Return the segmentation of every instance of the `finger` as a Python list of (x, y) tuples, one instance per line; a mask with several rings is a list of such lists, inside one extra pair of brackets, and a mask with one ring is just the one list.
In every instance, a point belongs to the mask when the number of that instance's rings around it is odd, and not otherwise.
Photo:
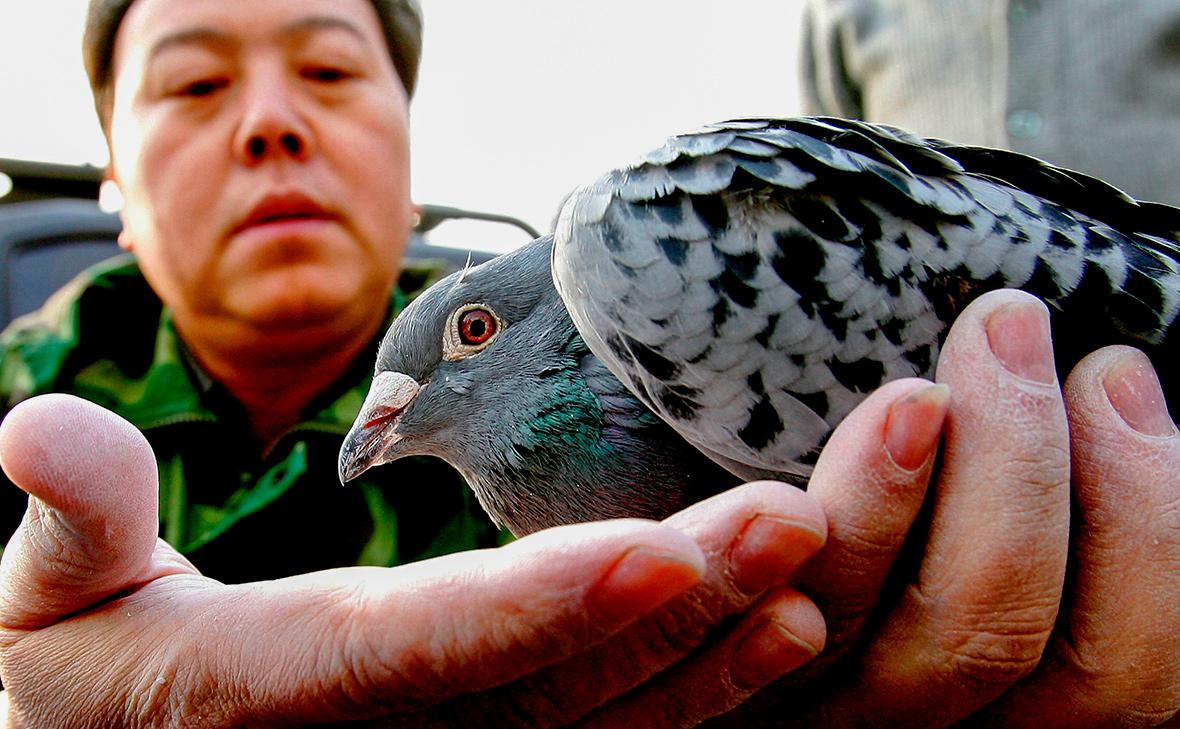
[(799, 707), (827, 701), (817, 698), (814, 683), (835, 663), (851, 648), (880, 599), (881, 591), (924, 500), (949, 401), (949, 388), (914, 378), (891, 382), (875, 391), (836, 428), (821, 454), (808, 485), (808, 494), (818, 499), (828, 517), (828, 540), (821, 552), (803, 567), (796, 584), (818, 605), (828, 628), (824, 653), (738, 709), (736, 713), (724, 720), (724, 726), (744, 726), (766, 721), (771, 715), (781, 722), (784, 712), (798, 713)]
[(369, 718), (416, 709), (514, 679), (595, 644), (697, 582), (705, 568), (699, 546), (677, 531), (653, 522), (630, 520), (563, 527), (527, 537), (501, 549), (460, 553), (397, 569), (345, 568), (261, 583), (225, 586), (192, 574), (155, 580), (130, 594), (26, 637), (4, 656), (4, 665), (41, 681), (24, 681), (26, 698), (43, 689), (61, 701), (31, 703), (48, 725), (71, 725), (96, 702), (95, 686), (109, 687), (97, 695), (104, 709), (120, 712), (115, 719), (96, 718), (95, 725), (166, 723), (178, 713), (203, 717), (211, 725), (299, 725)]
[(918, 379), (893, 381), (872, 394), (839, 425), (821, 454), (807, 489), (823, 506), (829, 522), (829, 539), (820, 554), (803, 568), (799, 587), (821, 607), (829, 629), (828, 646), (821, 660), (824, 664), (836, 658), (858, 635), (871, 609), (877, 604), (883, 584), (923, 502), (949, 401), (949, 388)]
[(936, 486), (926, 548), (917, 572), (869, 645), (850, 689), (835, 695), (819, 709), (829, 720), (863, 726), (933, 725), (953, 722), (987, 703), (1036, 666), (1052, 628), (1060, 600), (1068, 543), (1069, 497), (1069, 443), (1064, 407), (1054, 374), (1046, 309), (1038, 301), (1020, 292), (1003, 291), (986, 294), (966, 309), (952, 328), (939, 361), (938, 380), (950, 386), (951, 404), (944, 433), (944, 460)]
[(1148, 360), (1138, 350), (1111, 346), (1081, 361), (1065, 385), (1072, 433), (1073, 481), (1076, 515), (1070, 586), (1065, 613), (1040, 669), (986, 714), (986, 725), (1087, 726), (1153, 726), (1180, 711), (1180, 653), (1176, 649), (1176, 636), (1180, 634), (1180, 435), (1168, 414), (1160, 386)]
[(716, 644), (669, 670), (625, 697), (594, 713), (579, 725), (590, 727), (690, 727), (733, 708), (764, 686), (812, 659), (823, 649), (825, 635), (823, 618), (816, 606), (802, 594), (790, 588), (780, 588), (768, 594), (745, 615), (737, 627)]
[[(798, 489), (776, 482), (758, 482), (741, 486), (697, 504), (665, 521), (697, 542), (706, 556), (708, 568), (702, 584), (605, 642), (551, 668), (473, 700), (453, 703), (437, 719), (441, 724), (539, 726), (566, 725), (611, 699), (626, 693), (695, 650), (710, 637), (716, 637), (718, 626), (725, 618), (746, 611), (765, 590), (788, 581), (800, 565), (822, 548), (827, 523), (817, 503)], [(723, 686), (716, 695), (725, 695)]]
[[(217, 717), (226, 724), (330, 722), (418, 710), (456, 696), (470, 694), (511, 681), (595, 645), (699, 581), (705, 568), (699, 546), (681, 533), (652, 521), (622, 520), (548, 529), (498, 549), (459, 553), (398, 568), (345, 568), (269, 582), (223, 588), (215, 605), (198, 611), (200, 617), (176, 628), (171, 645), (187, 648), (165, 652), (155, 672), (176, 693), (196, 692), (189, 709)], [(202, 689), (201, 677), (217, 676), (215, 690)]]
[(45, 626), (147, 578), (157, 541), (157, 471), (151, 448), (136, 429), (116, 414), (69, 395), (46, 395), (23, 402), (10, 412), (0, 427), (0, 464), (13, 482), (31, 495), (24, 520), (5, 550), (0, 568), (0, 625), (7, 629), (27, 630)]

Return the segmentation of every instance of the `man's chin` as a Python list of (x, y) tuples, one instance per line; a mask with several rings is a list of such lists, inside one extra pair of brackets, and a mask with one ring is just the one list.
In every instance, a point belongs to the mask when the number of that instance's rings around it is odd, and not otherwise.
[(263, 330), (305, 330), (331, 327), (345, 331), (353, 329), (361, 322), (375, 319), (384, 320), (389, 301), (389, 288), (384, 289), (375, 281), (340, 276), (339, 271), (317, 272), (313, 270), (293, 271), (288, 269), (280, 274), (258, 276), (241, 283), (233, 296), (227, 298), (227, 307), (232, 316)]
[(250, 311), (239, 317), (259, 329), (300, 331), (335, 326), (340, 319), (337, 311), (326, 307), (310, 306), (288, 307), (274, 307), (259, 311)]

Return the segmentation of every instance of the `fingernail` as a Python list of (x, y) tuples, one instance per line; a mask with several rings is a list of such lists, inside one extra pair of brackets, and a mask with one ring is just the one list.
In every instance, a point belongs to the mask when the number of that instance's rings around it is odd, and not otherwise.
[(826, 535), (807, 523), (759, 514), (749, 521), (734, 541), (730, 554), (730, 565), (734, 583), (741, 590), (747, 594), (755, 594), (786, 581), (798, 568), (819, 551), (826, 539)]
[(1147, 357), (1139, 351), (1128, 350), (1128, 354), (1110, 369), (1103, 382), (1104, 389), (1111, 404), (1128, 425), (1137, 431), (1149, 436), (1166, 437), (1176, 434), (1176, 428), (1168, 411), (1160, 383)]
[(937, 384), (920, 388), (892, 404), (887, 415), (885, 426), (885, 447), (890, 457), (901, 469), (912, 472), (920, 468), (932, 458), (940, 438), (949, 401), (950, 389), (945, 385)]
[(703, 556), (699, 561), (687, 559), (685, 555), (662, 552), (646, 547), (637, 547), (626, 552), (591, 589), (587, 598), (606, 619), (622, 622), (642, 616), (700, 581), (705, 571)]
[(787, 672), (818, 656), (818, 649), (798, 638), (777, 622), (772, 620), (755, 627), (741, 640), (731, 660), (731, 678), (735, 686), (744, 690), (755, 690), (778, 678)]
[(1053, 384), (1056, 380), (1047, 311), (1042, 305), (1031, 301), (1016, 301), (1003, 306), (989, 316), (986, 322), (986, 328), (989, 346), (1004, 367), (1019, 378), (1041, 384)]

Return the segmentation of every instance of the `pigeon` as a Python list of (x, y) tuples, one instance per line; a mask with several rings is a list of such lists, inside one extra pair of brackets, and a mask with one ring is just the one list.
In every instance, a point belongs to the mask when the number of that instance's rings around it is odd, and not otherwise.
[(662, 147), (575, 190), (564, 200), (550, 237), (441, 281), (414, 301), (393, 324), (380, 345), (373, 386), (341, 451), (341, 480), (410, 453), (440, 456), (461, 471), (492, 518), (519, 534), (562, 523), (624, 515), (660, 518), (738, 481), (769, 476), (803, 486), (830, 432), (867, 394), (893, 378), (933, 376), (942, 338), (959, 311), (981, 292), (1018, 287), (1043, 299), (1051, 311), (1056, 359), (1063, 369), (1102, 344), (1129, 343), (1151, 356), (1173, 404), (1179, 392), (1170, 366), (1180, 352), (1180, 209), (1137, 200), (1098, 180), (1017, 153), (921, 138), (895, 127), (834, 118), (736, 119), (672, 137)]
[(373, 465), (412, 455), (436, 456), (450, 463), (469, 483), (487, 514), (518, 536), (553, 525), (618, 517), (660, 518), (740, 482), (691, 446), (633, 396), (589, 349), (575, 328), (549, 276), (552, 238), (548, 235), (480, 265), (450, 274), (414, 299), (395, 320), (380, 344), (373, 382), (360, 413), (341, 449), (340, 478), (345, 483)]

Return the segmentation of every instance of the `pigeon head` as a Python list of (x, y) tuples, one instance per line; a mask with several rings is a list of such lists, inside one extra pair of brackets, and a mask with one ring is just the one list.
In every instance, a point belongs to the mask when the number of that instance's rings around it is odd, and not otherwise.
[(442, 458), (456, 468), (470, 484), (487, 513), (518, 535), (557, 524), (617, 516), (663, 517), (696, 499), (685, 495), (702, 476), (677, 477), (680, 469), (696, 467), (699, 473), (715, 476), (708, 484), (716, 491), (734, 480), (690, 449), (625, 389), (585, 347), (553, 285), (550, 273), (551, 238), (545, 237), (522, 248), (443, 279), (414, 300), (396, 319), (381, 342), (372, 387), (340, 453), (340, 478), (348, 482), (369, 468), (407, 456), (426, 455)]

